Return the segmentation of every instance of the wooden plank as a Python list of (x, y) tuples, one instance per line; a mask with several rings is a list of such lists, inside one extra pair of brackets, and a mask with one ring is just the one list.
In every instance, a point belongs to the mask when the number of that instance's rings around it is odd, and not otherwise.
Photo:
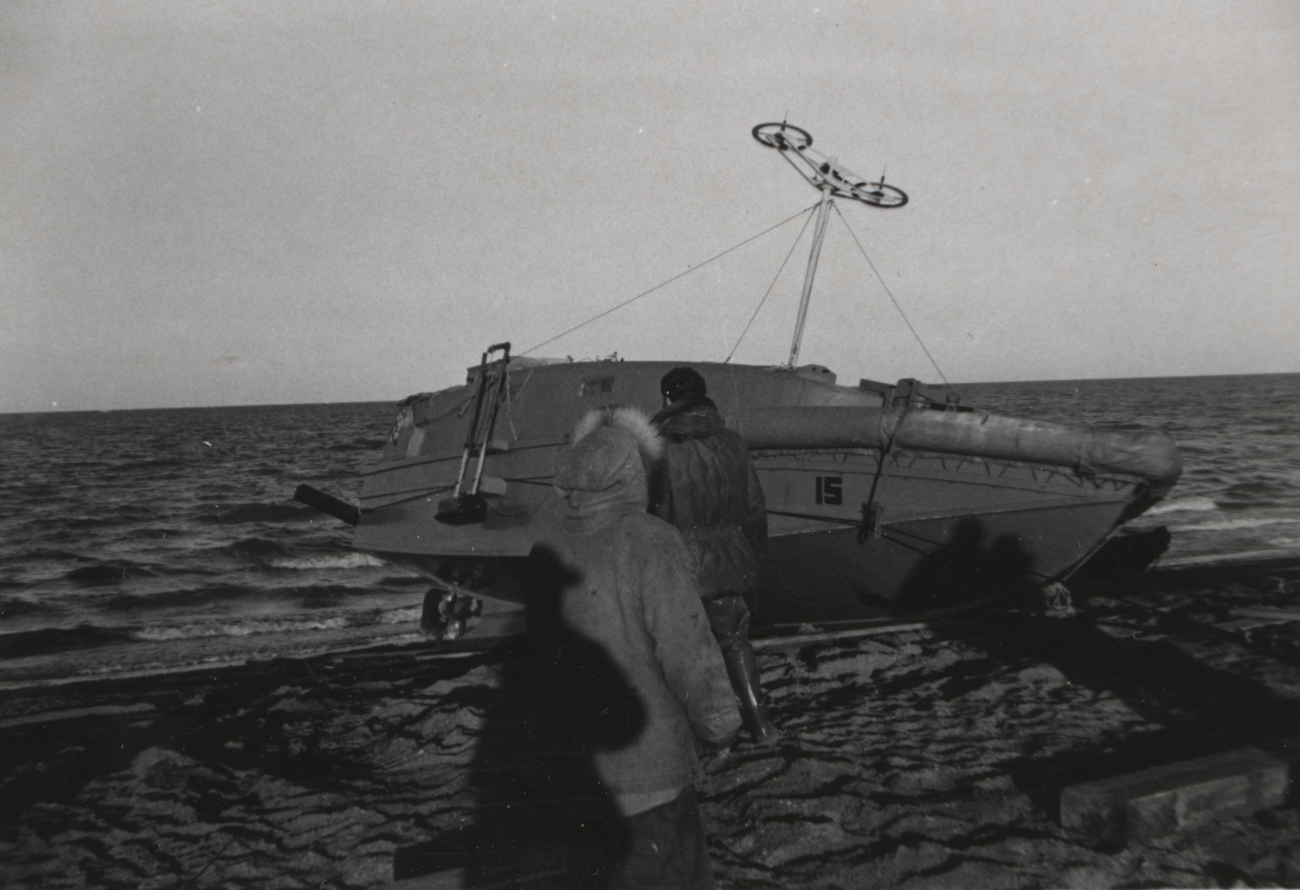
[(108, 705), (44, 712), (18, 717), (0, 720), (0, 730), (35, 724), (43, 724), (63, 720), (69, 720), (87, 717), (121, 717), (134, 716), (151, 712), (156, 709), (153, 704), (142, 702), (129, 705)]
[(1231, 615), (1247, 618), (1252, 618), (1275, 622), (1289, 622), (1300, 621), (1300, 610), (1294, 609), (1285, 609), (1265, 607), (1245, 607), (1231, 609)]
[(429, 841), (395, 850), (393, 862), (393, 886), (450, 890), (471, 886), (483, 890), (514, 888), (537, 890), (554, 885), (554, 879), (567, 871), (568, 847), (554, 842), (519, 838), (513, 844), (510, 837), (490, 837), (474, 825), (467, 825), (443, 833)]
[(1220, 622), (1216, 622), (1211, 626), (1228, 632), (1239, 631), (1245, 631), (1265, 627), (1275, 626), (1281, 624), (1288, 623), (1286, 619), (1273, 619), (1254, 617), (1248, 617)]
[(1177, 831), (1192, 831), (1221, 820), (1279, 806), (1286, 801), (1290, 777), (1289, 763), (1256, 748), (1249, 747), (1215, 755), (1173, 763), (1064, 789), (1060, 798), (1061, 825), (1080, 831), (1095, 842), (1145, 841)]
[(565, 868), (554, 868), (494, 881), (490, 878), (472, 875), (470, 869), (462, 867), (394, 881), (383, 886), (388, 890), (466, 890), (470, 888), (477, 890), (543, 890), (561, 886), (566, 873)]
[(762, 637), (751, 640), (751, 647), (756, 650), (783, 647), (797, 647), (814, 643), (838, 641), (845, 641), (858, 638), (927, 629), (940, 622), (916, 622), (905, 624), (883, 625), (871, 627), (803, 633), (784, 636)]

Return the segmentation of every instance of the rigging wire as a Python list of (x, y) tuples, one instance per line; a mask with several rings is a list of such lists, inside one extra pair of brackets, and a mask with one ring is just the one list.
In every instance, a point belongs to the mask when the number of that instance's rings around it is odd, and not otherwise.
[(741, 242), (665, 281), (593, 317), (518, 354), (518, 356), (526, 355), (632, 303), (739, 248), (788, 223), (815, 208), (815, 204), (796, 214)]
[[(764, 295), (729, 354), (724, 360), (724, 364), (731, 360), (766, 301), (796, 248), (813, 217), (810, 213), (794, 242)], [(809, 208), (806, 214), (814, 208)]]
[(888, 286), (837, 206), (832, 204), (836, 212), (884, 289), (891, 301), (950, 393), (956, 396), (956, 392), (940, 368), (918, 333), (904, 312)]

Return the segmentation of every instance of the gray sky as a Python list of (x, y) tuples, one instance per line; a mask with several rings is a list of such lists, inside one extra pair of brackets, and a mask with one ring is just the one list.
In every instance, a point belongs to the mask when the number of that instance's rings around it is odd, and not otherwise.
[[(1293, 2), (497, 3), (9, 2), (0, 18), (0, 411), (393, 399), (458, 383), (486, 345), (509, 338), (519, 352), (720, 252), (816, 202), (817, 193), (749, 135), (755, 123), (785, 118), (813, 133), (815, 146), (866, 177), (882, 171), (912, 197), (907, 208), (887, 212), (841, 201), (842, 212), (949, 380), (964, 381), (1300, 371), (1300, 5)], [(535, 354), (721, 361), (729, 352), (798, 233), (796, 222)], [(840, 222), (832, 219), (800, 360), (830, 365), (844, 381), (937, 376)], [(769, 364), (786, 360), (807, 247), (801, 245), (733, 360)]]

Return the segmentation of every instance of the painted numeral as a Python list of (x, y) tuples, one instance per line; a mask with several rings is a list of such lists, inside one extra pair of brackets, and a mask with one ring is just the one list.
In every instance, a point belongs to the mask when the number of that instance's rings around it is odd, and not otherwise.
[(839, 505), (843, 504), (842, 477), (836, 476), (817, 476), (815, 480), (815, 500), (817, 504), (834, 505)]

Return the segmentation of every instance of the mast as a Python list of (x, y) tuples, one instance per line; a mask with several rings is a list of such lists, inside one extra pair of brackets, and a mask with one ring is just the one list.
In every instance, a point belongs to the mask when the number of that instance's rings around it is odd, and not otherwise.
[(800, 347), (811, 296), (813, 283), (829, 217), (829, 212), (833, 204), (830, 187), (822, 187), (822, 200), (818, 206), (816, 225), (797, 317), (788, 364), (791, 369), (795, 367)]

